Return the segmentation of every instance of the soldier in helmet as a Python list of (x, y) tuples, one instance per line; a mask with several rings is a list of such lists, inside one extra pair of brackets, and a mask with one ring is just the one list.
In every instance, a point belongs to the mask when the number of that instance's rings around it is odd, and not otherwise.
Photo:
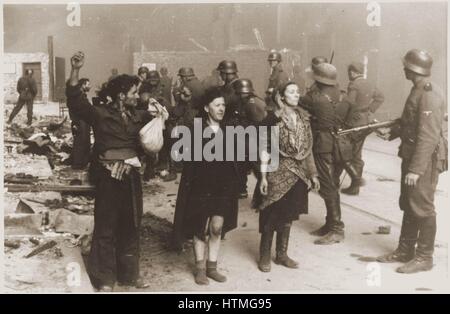
[(174, 89), (173, 93), (176, 104), (179, 100), (180, 102), (180, 98), (185, 86), (189, 89), (192, 94), (191, 96), (191, 100), (194, 106), (198, 106), (203, 93), (203, 87), (201, 83), (197, 77), (196, 77), (193, 69), (188, 67), (181, 67), (178, 72), (179, 80), (178, 86)]
[(281, 62), (282, 60), (281, 54), (278, 52), (271, 52), (268, 57), (268, 61), (270, 66), (271, 72), (268, 85), (266, 92), (266, 102), (270, 108), (274, 108), (277, 106), (273, 101), (274, 92), (281, 86), (287, 83), (289, 80), (287, 73), (283, 70)]
[[(364, 65), (360, 62), (353, 62), (348, 67), (348, 75), (350, 82), (348, 86), (348, 99), (351, 104), (349, 123), (350, 128), (366, 125), (370, 122), (370, 114), (374, 113), (382, 104), (384, 100), (384, 95), (364, 77)], [(348, 188), (342, 189), (342, 193), (352, 195), (358, 195), (359, 193), (360, 185), (362, 185), (362, 177), (364, 162), (362, 159), (362, 150), (367, 133), (357, 133), (351, 135), (353, 150), (353, 157), (351, 161), (357, 172), (357, 177), (353, 180)]]
[(266, 103), (260, 98), (256, 95), (253, 86), (252, 81), (248, 79), (239, 79), (233, 83), (233, 87), (236, 93), (240, 100), (238, 108), (241, 116), (245, 117), (248, 125), (253, 124), (251, 125), (257, 124), (264, 120), (267, 115), (266, 108)]
[[(253, 87), (252, 81), (248, 79), (239, 79), (233, 83), (234, 90), (239, 99), (238, 111), (241, 117), (241, 125), (245, 127), (252, 125), (254, 126), (265, 125), (272, 119), (276, 119), (273, 112), (267, 112), (267, 106), (264, 100), (257, 96)], [(239, 164), (242, 178), (242, 186), (241, 190), (247, 192), (247, 173), (253, 169), (255, 175), (259, 176), (256, 163), (247, 159), (245, 163)], [(259, 143), (258, 139), (249, 138), (249, 141), (255, 141)], [(257, 189), (254, 195), (259, 194)], [(248, 196), (243, 194), (241, 197)], [(253, 200), (254, 202), (259, 200)], [(246, 147), (247, 150), (248, 145)]]
[(317, 56), (313, 58), (312, 57), (311, 64), (306, 70), (307, 76), (306, 75), (307, 79), (306, 87), (307, 91), (314, 90), (316, 87), (315, 81), (313, 75), (314, 72), (318, 65), (322, 63), (328, 63), (328, 59), (325, 57), (321, 56)]
[(445, 103), (442, 93), (436, 85), (430, 81), (432, 58), (426, 51), (414, 49), (407, 52), (403, 59), (403, 66), (406, 79), (412, 82), (413, 86), (406, 102), (399, 124), (389, 128), (379, 130), (379, 135), (386, 140), (391, 140), (400, 137), (401, 143), (399, 150), (399, 156), (402, 160), (401, 171), (401, 188), (399, 204), (404, 213), (398, 247), (394, 252), (379, 257), (377, 261), (385, 263), (392, 262), (402, 262), (406, 264), (396, 269), (400, 273), (413, 273), (430, 270), (433, 266), (433, 257), (436, 229), (436, 214), (434, 204), (434, 195), (438, 181), (439, 173), (446, 170), (446, 139), (443, 135), (442, 126), (445, 114)]
[(345, 127), (350, 106), (337, 87), (337, 72), (335, 67), (328, 63), (321, 63), (314, 68), (314, 77), (316, 88), (310, 91), (303, 97), (301, 97), (299, 105), (310, 112), (314, 119), (312, 122), (312, 127), (314, 139), (313, 149), (314, 157), (319, 176), (320, 184), (320, 189), (319, 193), (325, 202), (327, 212), (325, 224), (319, 229), (312, 232), (311, 235), (322, 236), (313, 243), (317, 244), (333, 244), (344, 240), (344, 224), (341, 218), (341, 213), (339, 187), (339, 178), (344, 168), (353, 177), (357, 173), (348, 161), (351, 157), (351, 143), (344, 138), (333, 136), (338, 129)]
[(237, 66), (234, 61), (227, 60), (223, 60), (218, 65), (217, 69), (220, 73), (220, 77), (224, 83), (222, 89), (227, 107), (225, 120), (228, 124), (239, 125), (239, 112), (237, 111), (239, 100), (232, 85), (236, 81), (239, 79)]
[[(241, 126), (245, 128), (249, 125), (248, 120), (245, 115), (241, 101), (241, 99), (236, 92), (235, 85), (239, 79), (237, 72), (238, 72), (237, 66), (234, 61), (226, 60), (222, 60), (216, 69), (220, 72), (221, 79), (224, 81), (224, 85), (220, 88), (224, 97), (227, 108), (225, 112), (224, 122), (228, 125), (237, 126)], [(239, 198), (245, 198), (248, 196), (247, 187), (247, 175), (249, 167), (247, 162), (238, 162), (239, 172), (241, 176), (240, 181), (241, 184), (239, 194)], [(245, 143), (245, 144), (247, 148), (247, 143)]]

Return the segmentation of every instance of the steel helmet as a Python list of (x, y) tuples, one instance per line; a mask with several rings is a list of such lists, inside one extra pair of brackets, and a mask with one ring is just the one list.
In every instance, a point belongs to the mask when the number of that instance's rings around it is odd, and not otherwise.
[(195, 76), (193, 68), (187, 67), (183, 67), (179, 69), (178, 74), (179, 76), (184, 77), (188, 77)]
[(282, 61), (282, 57), (280, 53), (278, 52), (271, 52), (268, 56), (268, 61), (276, 61), (280, 62)]
[(236, 93), (240, 94), (244, 93), (248, 93), (253, 94), (254, 92), (254, 90), (252, 82), (250, 79), (239, 79), (233, 83), (233, 87)]
[(315, 67), (313, 75), (315, 81), (327, 85), (331, 85), (333, 86), (337, 84), (337, 71), (335, 67), (331, 64), (327, 63), (321, 63)]
[(403, 59), (403, 63), (404, 67), (416, 73), (421, 75), (428, 76), (431, 74), (431, 69), (433, 60), (430, 54), (424, 50), (412, 49), (407, 52)]
[(224, 60), (220, 62), (217, 68), (221, 73), (234, 73), (238, 72), (236, 62), (228, 60)]
[(325, 57), (321, 56), (317, 56), (313, 58), (312, 58), (311, 62), (311, 66), (314, 71), (314, 68), (320, 64), (324, 63), (328, 63), (328, 59)]
[(149, 73), (149, 71), (148, 67), (144, 66), (140, 66), (142, 67), (139, 67), (138, 71), (138, 75), (142, 74), (143, 73)]

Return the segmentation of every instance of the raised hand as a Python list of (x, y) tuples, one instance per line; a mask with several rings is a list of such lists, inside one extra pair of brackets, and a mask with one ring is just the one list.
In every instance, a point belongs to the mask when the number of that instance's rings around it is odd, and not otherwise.
[(80, 69), (84, 64), (84, 62), (85, 56), (83, 52), (80, 51), (76, 53), (71, 57), (71, 64), (72, 68), (76, 69)]

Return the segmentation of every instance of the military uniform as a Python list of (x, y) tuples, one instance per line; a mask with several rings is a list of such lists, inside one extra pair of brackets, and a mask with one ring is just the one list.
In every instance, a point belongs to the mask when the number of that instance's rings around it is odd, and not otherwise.
[(31, 76), (26, 75), (20, 78), (17, 84), (17, 92), (19, 93), (19, 97), (17, 103), (13, 109), (7, 123), (11, 123), (15, 117), (20, 111), (24, 105), (26, 105), (27, 111), (27, 124), (30, 125), (32, 124), (33, 108), (33, 102), (35, 97), (37, 93), (37, 85), (35, 79)]
[(231, 125), (238, 126), (236, 125), (241, 125), (245, 127), (241, 122), (241, 118), (240, 113), (241, 113), (240, 106), (240, 99), (235, 90), (233, 85), (240, 79), (237, 77), (227, 84), (223, 85), (220, 87), (225, 100), (226, 108), (224, 120), (226, 124)]
[(442, 94), (434, 84), (427, 78), (431, 75), (432, 57), (425, 51), (414, 49), (407, 52), (403, 60), (404, 69), (406, 78), (414, 84), (407, 99), (403, 112), (398, 124), (390, 129), (390, 140), (400, 137), (401, 141), (398, 155), (402, 159), (401, 172), (401, 188), (399, 202), (400, 209), (404, 212), (398, 247), (394, 252), (378, 257), (377, 262), (407, 262), (402, 266), (396, 269), (398, 273), (414, 273), (433, 269), (433, 257), (435, 238), (437, 228), (434, 201), (434, 196), (440, 172), (447, 170), (447, 141), (443, 133), (443, 124), (445, 108), (445, 103)]
[[(362, 75), (349, 83), (347, 93), (347, 98), (351, 105), (350, 110), (348, 124), (350, 128), (366, 125), (370, 122), (370, 113), (374, 113), (382, 104), (384, 100), (384, 95), (375, 87), (371, 84)], [(357, 133), (351, 135), (353, 143), (353, 156), (351, 162), (358, 174), (358, 180), (360, 180), (363, 171), (364, 163), (362, 159), (362, 150), (367, 133)], [(359, 190), (359, 186), (360, 182), (352, 182), (352, 190)]]
[(184, 84), (184, 86), (188, 87), (192, 94), (192, 101), (194, 105), (198, 107), (202, 96), (204, 91), (202, 83), (200, 82), (198, 78), (194, 76), (186, 81)]
[(339, 177), (343, 170), (346, 166), (345, 162), (351, 158), (351, 147), (349, 142), (338, 142), (332, 133), (342, 127), (346, 124), (349, 110), (349, 102), (342, 101), (339, 89), (335, 86), (326, 86), (322, 90), (318, 89), (308, 92), (307, 95), (300, 99), (300, 106), (309, 111), (314, 118), (312, 126), (314, 137), (313, 153), (319, 175), (320, 185), (320, 194), (325, 201), (327, 208), (327, 217), (326, 219), (329, 229), (339, 232), (343, 231), (344, 224), (341, 220), (340, 200), (339, 189)]
[[(441, 93), (437, 91), (435, 85), (427, 81), (423, 81), (412, 88), (405, 105), (400, 121), (400, 125), (392, 130), (390, 140), (401, 137), (401, 144), (399, 148), (399, 157), (402, 158), (402, 181), (400, 203), (400, 208), (404, 211), (411, 213), (418, 217), (427, 217), (435, 215), (434, 206), (434, 195), (438, 180), (439, 166), (445, 158), (442, 131), (442, 126), (445, 108), (445, 104)], [(410, 172), (420, 175), (417, 185), (413, 187), (406, 186), (404, 182), (404, 177)]]
[[(278, 63), (273, 69), (272, 67), (270, 78), (269, 76), (269, 81), (266, 94), (268, 94), (267, 95), (265, 100), (271, 110), (277, 107), (273, 98), (274, 95), (280, 86), (282, 86), (288, 82), (289, 78), (287, 74), (283, 69), (281, 63)], [(272, 93), (268, 91), (272, 89)]]

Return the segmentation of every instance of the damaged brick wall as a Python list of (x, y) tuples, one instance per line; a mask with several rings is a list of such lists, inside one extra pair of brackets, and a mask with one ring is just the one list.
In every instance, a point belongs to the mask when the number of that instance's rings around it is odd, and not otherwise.
[(49, 98), (49, 57), (47, 53), (38, 52), (36, 53), (5, 53), (3, 60), (4, 66), (6, 70), (4, 76), (4, 103), (16, 103), (18, 96), (17, 90), (16, 92), (17, 83), (23, 72), (23, 63), (34, 63), (38, 62), (41, 63), (41, 74), (42, 96), (42, 102), (48, 102)]

